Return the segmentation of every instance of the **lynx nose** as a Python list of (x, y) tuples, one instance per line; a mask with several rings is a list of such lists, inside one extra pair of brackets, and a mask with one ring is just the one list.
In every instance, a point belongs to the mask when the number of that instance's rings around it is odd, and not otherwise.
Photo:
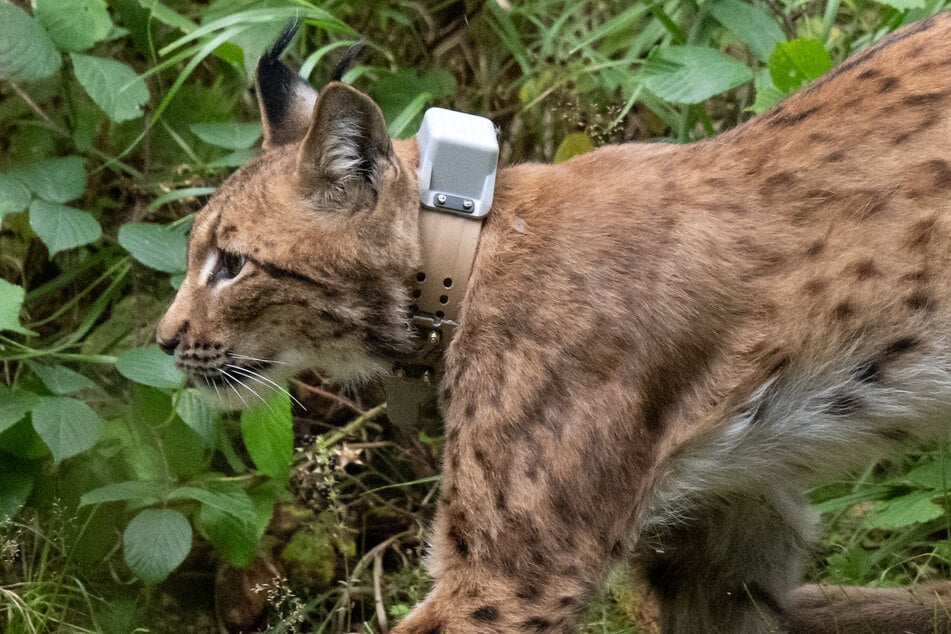
[(169, 355), (173, 355), (177, 347), (181, 340), (177, 337), (171, 339), (167, 339), (160, 336), (157, 338), (158, 344), (162, 351)]

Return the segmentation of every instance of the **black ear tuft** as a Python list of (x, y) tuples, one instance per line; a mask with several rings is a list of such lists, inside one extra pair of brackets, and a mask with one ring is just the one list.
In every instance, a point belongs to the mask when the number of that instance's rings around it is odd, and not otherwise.
[(294, 21), (287, 25), (276, 41), (259, 60), (256, 72), (256, 85), (264, 132), (264, 144), (267, 149), (296, 141), (303, 137), (309, 125), (312, 106), (316, 100), (317, 93), (306, 81), (280, 61), (280, 56), (291, 42), (299, 29), (301, 23)]
[(331, 76), (331, 81), (340, 82), (343, 76), (351, 67), (356, 59), (362, 52), (365, 48), (365, 41), (359, 40), (349, 47), (335, 68)]
[(261, 59), (261, 64), (271, 64), (280, 63), (279, 58), (296, 35), (300, 28), (301, 23), (297, 20), (293, 20), (287, 24), (277, 39), (271, 47), (267, 49)]

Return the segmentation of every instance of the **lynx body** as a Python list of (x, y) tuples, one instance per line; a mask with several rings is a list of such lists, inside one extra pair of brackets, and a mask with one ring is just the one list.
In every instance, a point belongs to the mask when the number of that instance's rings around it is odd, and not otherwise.
[[(431, 532), (430, 570), (436, 582), (427, 599), (396, 628), (401, 634), (575, 631), (578, 617), (612, 565), (632, 556), (660, 601), (667, 632), (948, 632), (945, 585), (891, 591), (800, 586), (803, 556), (815, 524), (802, 493), (806, 488), (914, 440), (943, 434), (951, 420), (951, 15), (944, 14), (905, 28), (848, 61), (767, 113), (713, 139), (691, 145), (637, 144), (604, 147), (558, 165), (519, 165), (499, 171), (492, 212), (486, 220), (458, 330), (447, 351), (441, 396), (446, 438), (441, 496)], [(275, 59), (284, 43), (262, 59), (257, 76), (267, 150), (232, 176), (198, 216), (190, 239), (187, 277), (158, 330), (159, 340), (196, 382), (228, 392), (227, 377), (253, 370), (276, 380), (282, 373), (313, 366), (341, 379), (372, 376), (412, 348), (407, 280), (420, 260), (415, 140), (390, 141), (379, 109), (365, 95), (332, 82), (318, 94)]]

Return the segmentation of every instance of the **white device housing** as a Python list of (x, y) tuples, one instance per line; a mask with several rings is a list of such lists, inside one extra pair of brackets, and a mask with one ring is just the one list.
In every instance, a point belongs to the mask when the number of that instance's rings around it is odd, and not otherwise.
[(418, 176), (422, 206), (468, 217), (480, 218), (487, 214), (492, 204), (499, 150), (495, 127), (488, 118), (440, 108), (431, 108), (425, 113), (417, 138), (420, 153), (419, 158)]

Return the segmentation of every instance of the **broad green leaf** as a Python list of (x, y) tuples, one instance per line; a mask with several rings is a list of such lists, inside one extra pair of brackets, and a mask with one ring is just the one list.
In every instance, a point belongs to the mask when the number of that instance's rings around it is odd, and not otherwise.
[(710, 7), (710, 12), (716, 20), (731, 31), (744, 42), (752, 53), (762, 61), (766, 61), (774, 49), (777, 43), (786, 41), (786, 37), (779, 25), (772, 15), (760, 6), (739, 0), (719, 0)]
[(202, 140), (211, 145), (231, 150), (242, 150), (250, 148), (261, 137), (262, 129), (259, 123), (233, 123), (197, 123), (190, 126), (191, 131)]
[(813, 39), (794, 39), (778, 44), (770, 56), (768, 62), (769, 72), (775, 86), (786, 93), (798, 88), (804, 83), (815, 79), (830, 69), (832, 64), (830, 56), (821, 41)]
[(197, 24), (191, 20), (183, 16), (166, 6), (158, 0), (138, 0), (139, 5), (150, 11), (150, 17), (169, 26), (179, 29), (187, 34), (197, 28)]
[(241, 434), (249, 454), (259, 471), (273, 478), (284, 481), (289, 475), (293, 451), (293, 427), (289, 397), (282, 393), (275, 393), (269, 400), (242, 411), (240, 424)]
[(42, 439), (36, 432), (29, 418), (25, 418), (0, 434), (0, 451), (16, 457), (32, 461), (44, 459), (50, 456), (49, 449)]
[(32, 410), (33, 427), (49, 448), (56, 463), (92, 448), (100, 436), (102, 424), (98, 416), (85, 402), (73, 398), (63, 397), (41, 397)]
[(642, 84), (655, 95), (670, 102), (685, 104), (699, 103), (715, 95), (736, 87), (752, 79), (752, 71), (743, 63), (714, 49), (700, 46), (661, 46), (652, 52), (642, 68), (640, 76)]
[(124, 559), (130, 570), (146, 583), (156, 584), (162, 581), (176, 568), (182, 563), (190, 551), (192, 543), (192, 530), (187, 518), (178, 511), (170, 509), (145, 509), (135, 516), (128, 524), (123, 534)]
[(239, 167), (245, 164), (251, 158), (255, 156), (258, 152), (254, 149), (238, 150), (229, 153), (223, 156), (213, 160), (208, 163), (208, 167), (218, 168)]
[(99, 223), (91, 214), (59, 204), (37, 199), (31, 204), (29, 216), (31, 227), (47, 246), (51, 257), (59, 252), (94, 242), (100, 238), (102, 233)]
[(876, 0), (879, 4), (883, 4), (894, 8), (903, 11), (910, 9), (918, 9), (924, 7), (926, 3), (926, 0)]
[(80, 499), (80, 506), (118, 501), (139, 500), (147, 500), (151, 503), (155, 503), (161, 498), (162, 490), (162, 485), (156, 482), (135, 480), (112, 483), (83, 494)]
[(174, 364), (174, 358), (170, 355), (166, 355), (155, 344), (146, 347), (129, 350), (122, 353), (116, 361), (116, 369), (121, 375), (135, 382), (154, 387), (170, 389), (179, 387), (184, 382), (184, 377)]
[(575, 132), (565, 136), (556, 151), (553, 160), (554, 163), (560, 163), (569, 159), (574, 156), (583, 154), (589, 152), (594, 148), (594, 144), (590, 137), (585, 132)]
[(903, 482), (910, 482), (918, 486), (922, 486), (927, 487), (936, 491), (946, 491), (951, 490), (951, 465), (946, 458), (933, 461), (918, 467), (914, 469), (899, 480)]
[(762, 68), (755, 72), (754, 83), (756, 97), (753, 105), (749, 107), (749, 110), (757, 114), (764, 112), (773, 106), (785, 97), (787, 94), (777, 88), (773, 83), (767, 68)]
[(941, 516), (944, 512), (943, 508), (930, 500), (936, 495), (934, 491), (919, 491), (888, 500), (873, 503), (873, 512), (868, 515), (865, 520), (865, 525), (870, 528), (891, 529), (900, 529), (914, 524), (928, 521)]
[(80, 51), (88, 49), (97, 42), (107, 38), (113, 27), (104, 0), (35, 0), (35, 16), (61, 51)]
[[(39, 398), (36, 394), (22, 390), (12, 390), (0, 384), (0, 433), (11, 427), (23, 419), (23, 418), (33, 407), (38, 402)], [(2, 299), (0, 299), (0, 306), (2, 306)]]
[(15, 516), (20, 509), (26, 502), (33, 489), (34, 481), (34, 474), (15, 471), (13, 472), (0, 472), (0, 524), (6, 519)]
[(64, 203), (74, 200), (83, 194), (86, 183), (86, 175), (83, 158), (76, 156), (68, 156), (50, 159), (15, 169), (10, 173), (25, 184), (34, 194), (47, 201), (59, 203)]
[(31, 199), (31, 195), (29, 190), (22, 182), (10, 175), (0, 173), (0, 220), (5, 213), (22, 211), (27, 208)]
[(187, 425), (201, 437), (207, 447), (212, 448), (216, 445), (217, 433), (213, 411), (205, 401), (193, 390), (185, 390), (180, 394), (176, 409), (177, 413)]
[(59, 69), (62, 63), (61, 57), (49, 35), (36, 20), (22, 9), (3, 0), (0, 4), (0, 80), (14, 80), (31, 81), (49, 77)]
[(20, 325), (19, 316), (22, 306), (25, 294), (24, 289), (18, 285), (12, 284), (1, 278), (0, 279), (0, 332), (5, 331), (11, 331), (19, 334), (36, 336), (36, 333)]
[(221, 483), (216, 485), (217, 491), (189, 488), (191, 492), (188, 496), (201, 502), (195, 525), (203, 536), (221, 552), (232, 566), (243, 567), (250, 565), (257, 551), (257, 545), (263, 531), (258, 531), (257, 512), (251, 499), (245, 491), (238, 486)]
[(135, 119), (142, 115), (142, 105), (148, 101), (150, 95), (144, 80), (132, 69), (124, 63), (114, 60), (72, 53), (71, 57), (76, 78), (96, 104), (102, 109), (111, 120), (119, 122)]
[(147, 223), (128, 223), (121, 227), (118, 234), (118, 241), (135, 259), (148, 266), (163, 272), (172, 273), (185, 271), (187, 239), (184, 235), (163, 225)]
[(73, 394), (82, 390), (96, 387), (95, 383), (82, 374), (60, 365), (44, 365), (37, 363), (30, 366), (48, 389), (53, 393), (59, 395), (66, 395)]

